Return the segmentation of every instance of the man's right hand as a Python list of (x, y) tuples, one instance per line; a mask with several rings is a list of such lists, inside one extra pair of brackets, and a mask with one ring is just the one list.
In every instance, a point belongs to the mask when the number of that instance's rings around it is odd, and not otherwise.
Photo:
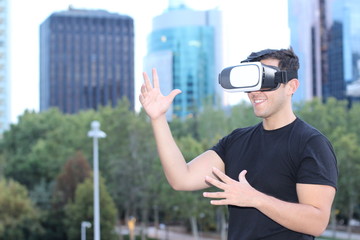
[(161, 93), (159, 85), (159, 81), (156, 69), (152, 69), (153, 87), (148, 76), (145, 72), (143, 74), (144, 82), (141, 87), (141, 93), (139, 99), (147, 114), (153, 121), (164, 115), (169, 108), (177, 94), (181, 93), (181, 90), (177, 89), (171, 91), (170, 95), (165, 96)]

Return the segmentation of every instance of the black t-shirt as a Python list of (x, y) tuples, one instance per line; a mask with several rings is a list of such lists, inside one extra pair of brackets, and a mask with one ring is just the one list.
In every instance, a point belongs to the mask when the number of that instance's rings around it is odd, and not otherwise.
[[(294, 122), (279, 129), (268, 131), (264, 129), (262, 123), (246, 128), (237, 129), (227, 136), (221, 139), (212, 149), (221, 157), (225, 164), (225, 173), (233, 179), (238, 180), (239, 173), (243, 170), (247, 170), (246, 178), (252, 187), (264, 193), (285, 201), (297, 203), (298, 199), (296, 189), (296, 183), (329, 185), (336, 188), (338, 174), (336, 157), (329, 141), (320, 132), (298, 118)], [(292, 231), (280, 225), (266, 216), (255, 208), (238, 207), (229, 205), (229, 223), (228, 240), (251, 240), (260, 239), (275, 240), (314, 239), (314, 237)]]

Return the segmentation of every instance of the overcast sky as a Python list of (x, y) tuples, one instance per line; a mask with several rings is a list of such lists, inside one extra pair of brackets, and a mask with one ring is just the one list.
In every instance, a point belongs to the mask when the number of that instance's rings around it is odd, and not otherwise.
[[(54, 12), (67, 10), (70, 4), (73, 8), (90, 9), (101, 9), (130, 16), (134, 19), (135, 33), (135, 69), (136, 91), (135, 95), (136, 106), (139, 106), (137, 102), (138, 88), (142, 81), (142, 66), (143, 58), (146, 54), (146, 38), (151, 30), (152, 18), (162, 13), (168, 6), (168, 0), (76, 0), (9, 0), (10, 34), (10, 69), (11, 91), (11, 122), (16, 122), (18, 116), (23, 114), (26, 109), (39, 111), (39, 26), (46, 18)], [(234, 65), (251, 53), (266, 48), (285, 48), (289, 46), (289, 33), (287, 19), (287, 0), (204, 0), (188, 1), (184, 0), (190, 8), (202, 10), (218, 7), (222, 11), (223, 19), (223, 34), (224, 66)]]

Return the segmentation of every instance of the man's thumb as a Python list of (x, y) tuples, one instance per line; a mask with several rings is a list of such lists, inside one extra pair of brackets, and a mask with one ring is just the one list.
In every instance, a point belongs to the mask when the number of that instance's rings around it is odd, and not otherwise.
[(247, 170), (244, 170), (240, 172), (239, 177), (239, 182), (247, 182), (247, 181), (245, 176), (247, 172)]
[(181, 93), (181, 90), (177, 89), (173, 89), (175, 90), (172, 90), (168, 96), (171, 100), (172, 102), (173, 100), (177, 95)]

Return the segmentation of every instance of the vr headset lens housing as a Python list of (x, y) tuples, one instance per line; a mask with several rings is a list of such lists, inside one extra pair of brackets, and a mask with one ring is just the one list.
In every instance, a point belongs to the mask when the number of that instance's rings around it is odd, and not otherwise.
[(223, 69), (219, 76), (219, 83), (226, 91), (233, 92), (240, 92), (263, 91), (270, 91), (275, 90), (279, 87), (281, 83), (285, 83), (296, 77), (292, 74), (290, 74), (290, 80), (286, 71), (280, 71), (280, 69), (276, 67), (263, 64), (259, 62), (246, 62), (239, 65), (230, 67)]

